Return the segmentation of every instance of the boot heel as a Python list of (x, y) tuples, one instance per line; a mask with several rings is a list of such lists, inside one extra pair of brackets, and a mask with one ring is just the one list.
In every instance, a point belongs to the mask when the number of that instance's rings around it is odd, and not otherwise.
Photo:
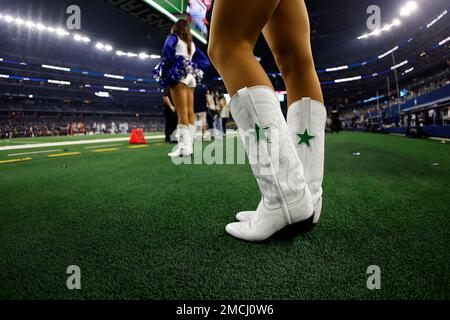
[(314, 222), (313, 224), (314, 218), (314, 213), (311, 217), (303, 221), (287, 226), (278, 232), (279, 239), (280, 238), (286, 240), (291, 240), (295, 238), (300, 235), (307, 233), (313, 230), (315, 226)]

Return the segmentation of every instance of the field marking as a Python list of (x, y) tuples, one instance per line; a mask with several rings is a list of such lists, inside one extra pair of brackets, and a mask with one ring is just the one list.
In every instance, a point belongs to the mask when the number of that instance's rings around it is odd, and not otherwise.
[(443, 141), (450, 142), (450, 139), (446, 138), (430, 137), (429, 138), (430, 140), (441, 141)]
[(0, 140), (0, 142), (5, 143), (23, 144), (36, 144), (40, 142), (36, 142), (22, 141), (6, 140)]
[(48, 150), (32, 152), (19, 153), (13, 154), (9, 154), (8, 157), (20, 156), (25, 155), (38, 154), (47, 153), (58, 152), (62, 151), (62, 149), (59, 149), (55, 150)]
[(84, 149), (89, 149), (87, 150), (91, 149), (102, 148), (114, 147), (118, 146), (122, 146), (122, 144), (114, 144), (112, 145), (104, 145), (96, 146), (84, 147)]
[[(129, 141), (128, 137), (123, 138), (113, 138), (105, 139), (83, 140), (74, 141), (58, 142), (51, 142), (47, 143), (33, 144), (17, 146), (10, 146), (0, 147), (0, 151), (17, 150), (40, 148), (54, 147), (67, 146), (90, 144), (109, 143)], [(158, 135), (156, 136), (146, 136), (145, 138), (148, 140), (160, 140), (166, 137), (163, 135)]]
[(95, 153), (111, 152), (117, 151), (121, 149), (117, 148), (108, 148), (106, 149), (98, 149), (91, 151)]
[(0, 164), (9, 164), (23, 162), (32, 160), (32, 158), (20, 158), (22, 159), (18, 159), (4, 160), (0, 161)]
[(138, 145), (136, 146), (130, 146), (127, 148), (133, 149), (137, 149), (150, 147), (147, 145)]
[(79, 155), (82, 153), (80, 152), (67, 152), (69, 153), (64, 153), (48, 155), (48, 157), (52, 158), (59, 157), (71, 156), (75, 155)]

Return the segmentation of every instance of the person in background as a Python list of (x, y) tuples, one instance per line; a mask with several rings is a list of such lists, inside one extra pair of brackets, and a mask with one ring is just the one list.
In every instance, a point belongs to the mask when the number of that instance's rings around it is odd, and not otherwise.
[(426, 121), (424, 112), (421, 112), (419, 115), (418, 120), (420, 128), (421, 127), (423, 127), (424, 126)]
[(221, 110), (222, 112), (220, 101), (220, 97), (218, 91), (213, 91), (213, 96), (216, 108), (214, 116), (214, 124), (213, 122), (214, 132), (215, 136), (220, 138), (222, 135), (223, 131), (222, 127)]
[[(215, 119), (217, 111), (216, 103), (212, 89), (208, 89), (206, 96), (207, 108), (207, 120), (209, 129), (213, 129), (214, 132), (215, 130)], [(212, 133), (212, 138), (215, 138), (215, 131), (213, 135)]]
[(196, 127), (201, 123), (202, 139), (203, 141), (207, 127), (207, 95), (208, 89), (206, 85), (202, 84), (201, 84), (196, 87), (194, 94), (194, 110), (197, 122)]
[(228, 103), (224, 95), (223, 94), (219, 96), (219, 104), (221, 111), (222, 127), (223, 135), (226, 135), (226, 126), (230, 116), (229, 108)]
[(195, 132), (194, 97), (194, 90), (201, 79), (204, 71), (211, 65), (206, 55), (194, 44), (189, 22), (180, 18), (172, 27), (163, 48), (163, 60), (153, 71), (154, 77), (159, 83), (161, 87), (170, 89), (173, 100), (178, 116), (178, 144), (168, 156), (172, 158), (178, 157), (189, 156), (193, 155), (193, 145)]
[(165, 93), (163, 99), (165, 118), (165, 142), (168, 143), (173, 143), (172, 139), (171, 138), (173, 133), (176, 129), (178, 121), (178, 119), (175, 107), (174, 108), (173, 101), (171, 95), (170, 90), (165, 90)]
[(332, 124), (332, 128), (331, 132), (334, 133), (340, 133), (341, 127), (339, 112), (338, 106), (337, 108), (336, 106), (332, 108), (331, 114)]

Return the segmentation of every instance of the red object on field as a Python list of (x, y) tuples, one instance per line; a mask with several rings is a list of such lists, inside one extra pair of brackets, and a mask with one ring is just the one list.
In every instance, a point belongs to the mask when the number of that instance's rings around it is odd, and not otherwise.
[(143, 129), (133, 129), (132, 132), (129, 143), (132, 144), (147, 144), (144, 134), (144, 133)]

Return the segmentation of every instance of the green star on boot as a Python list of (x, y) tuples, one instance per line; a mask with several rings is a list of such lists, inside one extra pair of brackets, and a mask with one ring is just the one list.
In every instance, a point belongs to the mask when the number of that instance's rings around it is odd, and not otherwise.
[(303, 134), (297, 134), (299, 141), (298, 145), (306, 144), (309, 148), (311, 145), (311, 140), (315, 139), (316, 137), (309, 134), (307, 128)]
[(261, 139), (266, 140), (267, 143), (271, 143), (270, 139), (267, 134), (269, 129), (269, 126), (261, 128), (258, 124), (255, 124), (255, 126), (256, 138), (258, 144)]

